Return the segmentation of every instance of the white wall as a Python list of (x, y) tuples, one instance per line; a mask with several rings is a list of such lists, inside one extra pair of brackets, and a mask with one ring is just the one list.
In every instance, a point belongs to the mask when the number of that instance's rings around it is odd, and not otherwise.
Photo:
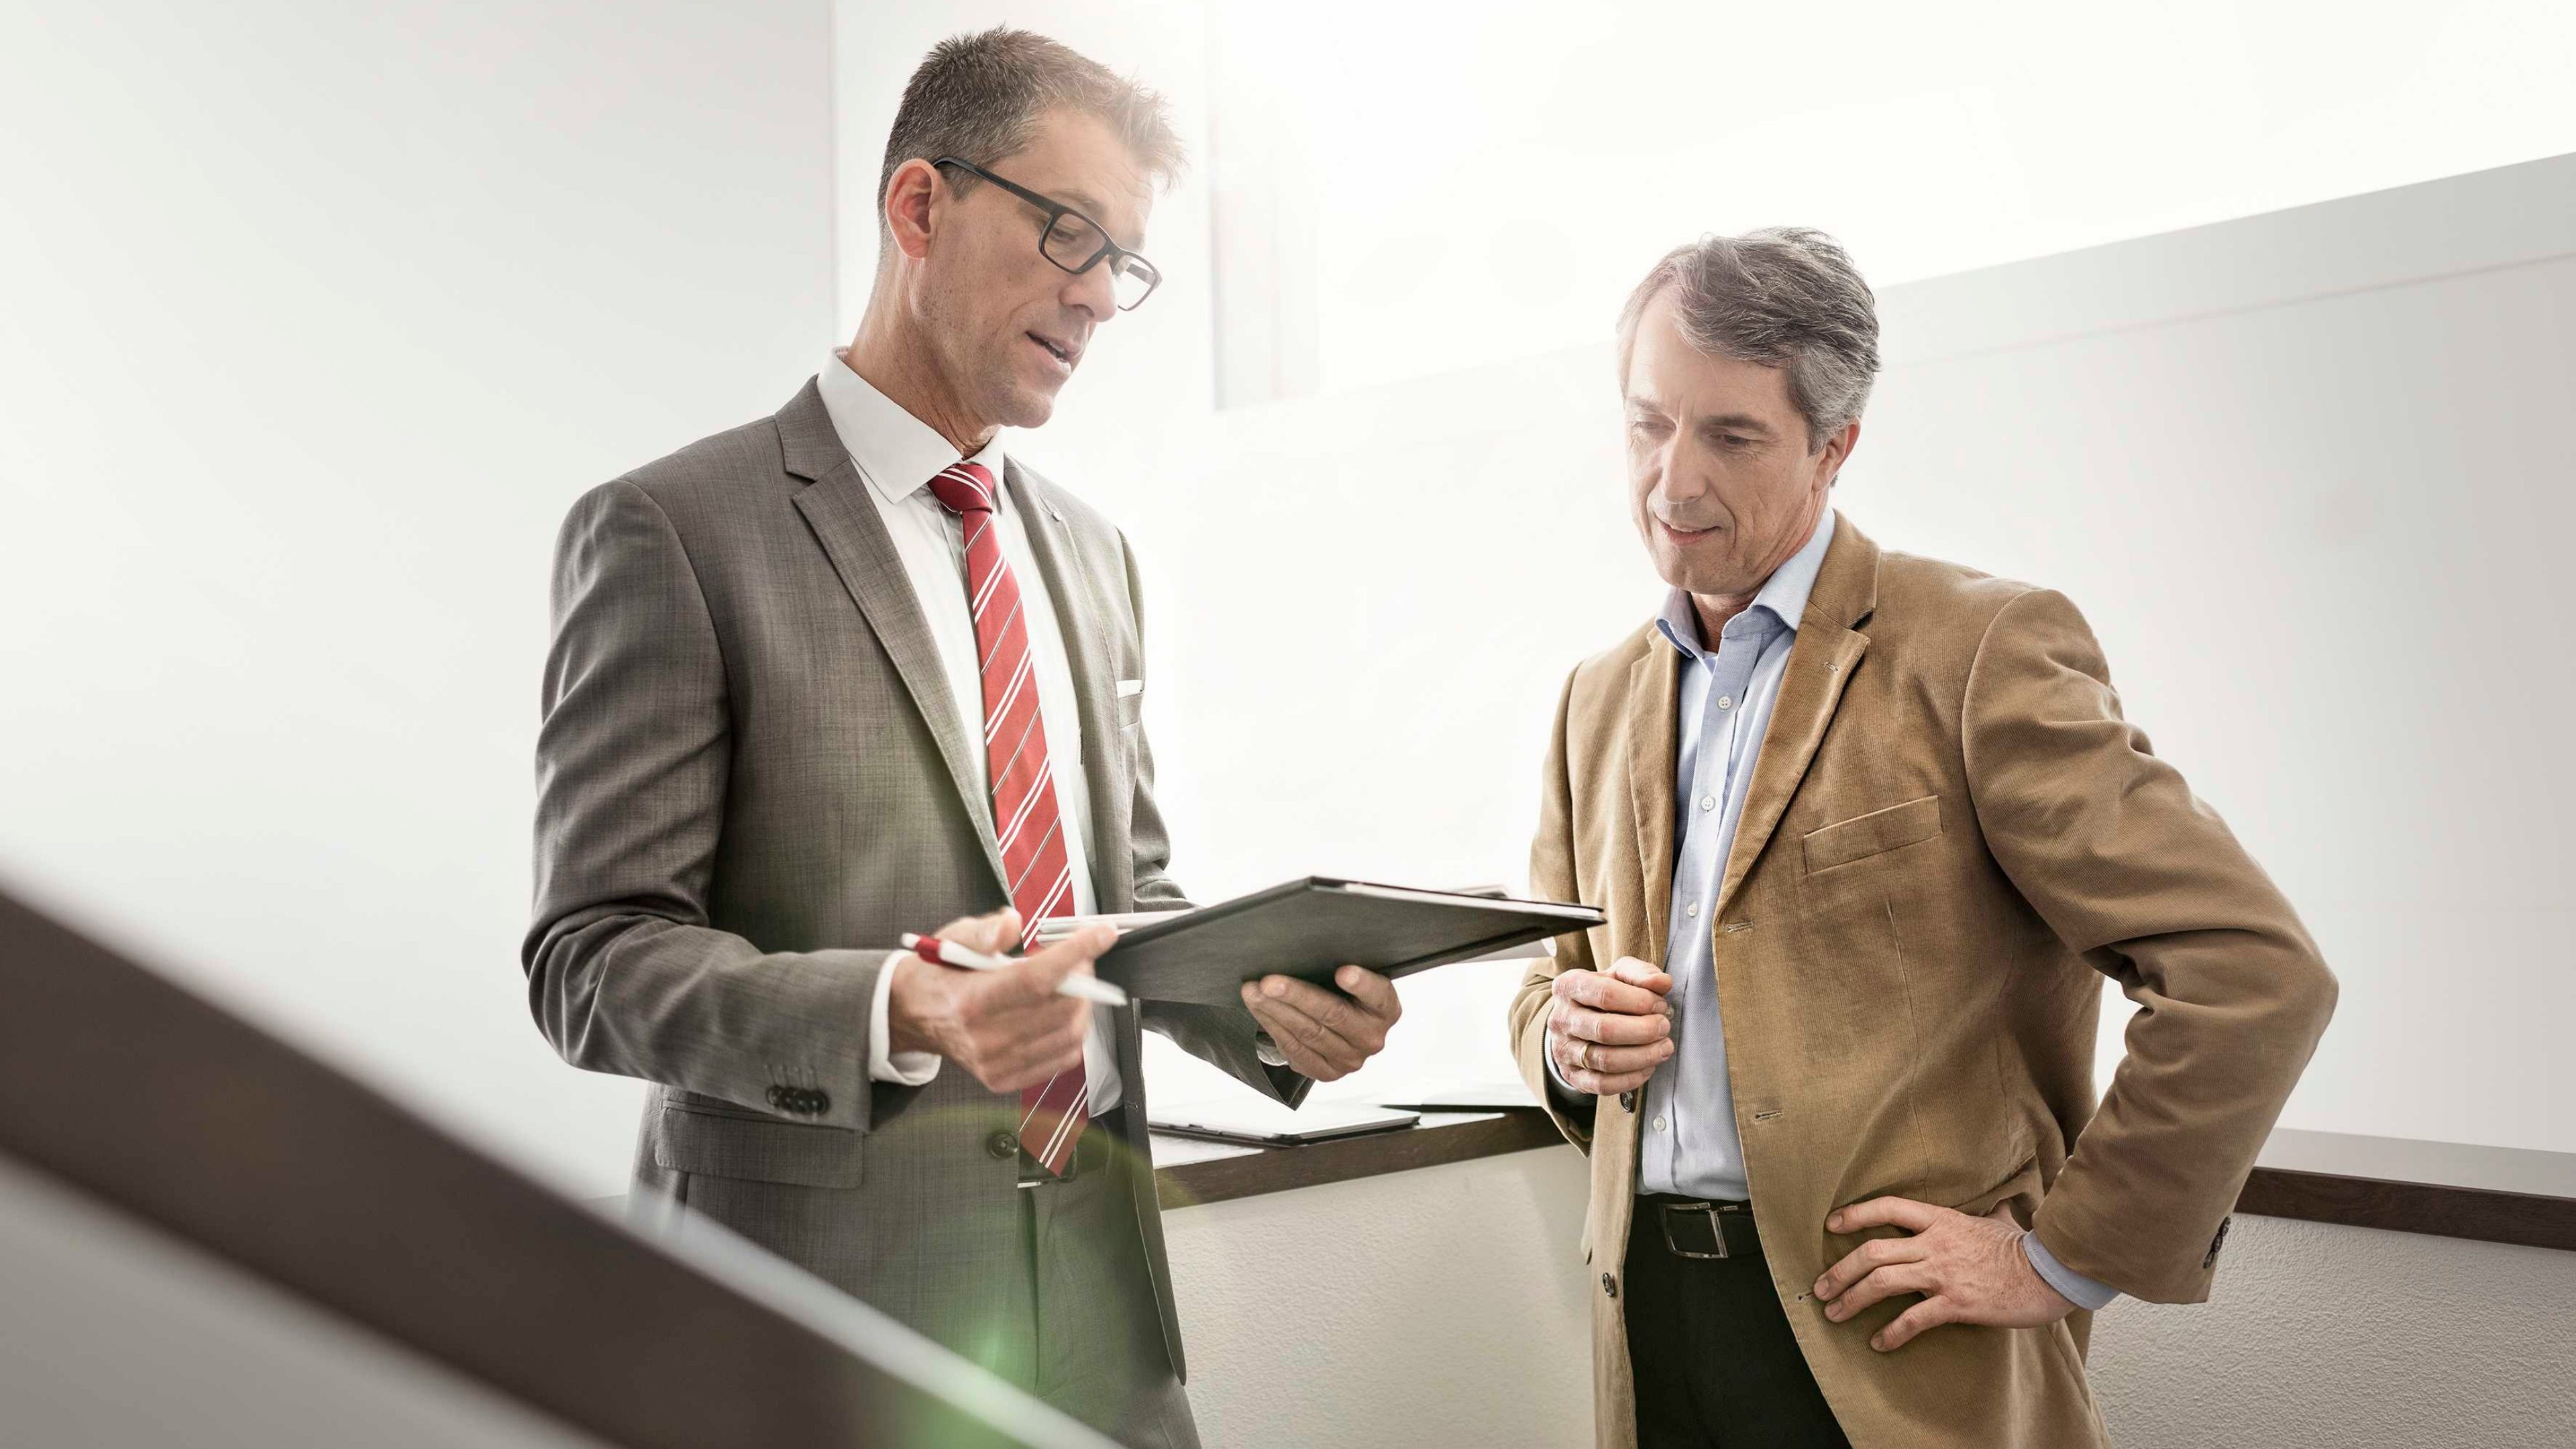
[(638, 1088), (563, 1067), (529, 1021), (515, 950), (526, 920), (532, 759), (552, 531), (577, 492), (702, 435), (775, 409), (810, 371), (833, 334), (830, 23), (824, 0), (736, 8), (676, 3), (90, 4), (40, 0), (0, 9), (0, 276), (8, 278), (0, 364), (0, 881), (75, 911), (350, 1067), (595, 1195), (622, 1185)]
[(1600, 340), (1627, 289), (1665, 249), (1696, 234), (1795, 221), (1840, 235), (1882, 286), (2576, 150), (2576, 89), (2566, 85), (2565, 58), (2576, 49), (2576, 12), (2559, 0), (2168, 0), (2146, 24), (2128, 7), (1992, 0), (1968, 9), (1898, 0), (1843, 0), (1825, 31), (1809, 8), (1630, 0), (1574, 6), (1543, 0), (1492, 0), (1477, 6), (1312, 0), (1296, 5), (1218, 5), (1219, 130), (1265, 121), (1293, 145), (1299, 202), (1272, 212), (1315, 262), (1281, 280), (1302, 285), (1321, 388), (1360, 386)]
[(1257, 1449), (1286, 1444), (1429, 1449), (1516, 1449), (1591, 1443), (1588, 1275), (1577, 1242), (1586, 1194), (1585, 1159), (1566, 1146), (1165, 1212), (1165, 1230), (1191, 1366), (1190, 1399), (1208, 1449)]
[[(1586, 1161), (1568, 1146), (1166, 1213), (1179, 1308), (1192, 1350), (1191, 1398), (1209, 1449), (1250, 1449), (1289, 1441), (1374, 1449), (1565, 1445), (1589, 1443), (1588, 1282), (1576, 1243), (1585, 1199)], [(2240, 1215), (2209, 1303), (2168, 1307), (2121, 1301), (2097, 1318), (2088, 1372), (2115, 1441), (2126, 1449), (2563, 1449), (2576, 1414), (2576, 1354), (2564, 1331), (2576, 1291), (2576, 1254)]]
[(2576, 1351), (2565, 1332), (2576, 1297), (2576, 1253), (2240, 1215), (2209, 1303), (2187, 1307), (2119, 1302), (2096, 1319), (2089, 1373), (2106, 1421), (2122, 1449), (2357, 1449), (2564, 1449), (2576, 1418)]

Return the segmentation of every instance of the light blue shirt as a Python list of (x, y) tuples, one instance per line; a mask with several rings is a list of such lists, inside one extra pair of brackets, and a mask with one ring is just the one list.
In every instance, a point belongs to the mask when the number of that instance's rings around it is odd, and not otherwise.
[[(1675, 1051), (1643, 1088), (1639, 1173), (1643, 1192), (1732, 1201), (1751, 1198), (1732, 1096), (1713, 963), (1717, 894), (1805, 607), (1834, 533), (1834, 515), (1828, 510), (1807, 542), (1767, 580), (1750, 605), (1723, 626), (1715, 649), (1706, 648), (1691, 595), (1676, 588), (1655, 623), (1659, 635), (1682, 656), (1677, 708), (1675, 855), (1664, 971), (1671, 977)], [(2022, 1244), (2035, 1270), (2056, 1290), (2083, 1308), (2100, 1308), (2118, 1292), (2065, 1268), (2031, 1235)]]
[(1732, 1098), (1713, 964), (1716, 895), (1806, 603), (1835, 529), (1828, 510), (1807, 542), (1772, 574), (1747, 608), (1724, 625), (1715, 649), (1706, 649), (1690, 594), (1675, 588), (1655, 624), (1660, 636), (1683, 656), (1678, 694), (1674, 865), (1664, 970), (1671, 976), (1675, 1051), (1643, 1088), (1639, 1185), (1647, 1192), (1726, 1200), (1750, 1198)]

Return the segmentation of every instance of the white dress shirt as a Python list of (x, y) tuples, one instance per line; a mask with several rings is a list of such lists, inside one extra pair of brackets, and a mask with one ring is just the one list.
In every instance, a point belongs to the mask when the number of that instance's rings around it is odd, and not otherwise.
[[(926, 485), (959, 458), (945, 438), (862, 378), (836, 352), (819, 372), (818, 389), (834, 429), (867, 484), (926, 621), (967, 740), (981, 742), (985, 722), (979, 651), (967, 594), (962, 522), (939, 503)], [(984, 465), (996, 481), (996, 518), (1001, 550), (1021, 592), (1039, 702), (1071, 879), (1073, 915), (1096, 912), (1096, 893), (1088, 861), (1092, 840), (1091, 802), (1082, 757), (1082, 733), (1068, 656), (1048, 586), (1031, 550), (1024, 523), (1004, 479), (1005, 451), (998, 436), (970, 460)], [(876, 1080), (919, 1086), (934, 1078), (943, 1059), (932, 1053), (890, 1051), (887, 1012), (894, 970), (879, 973), (870, 1032), (870, 1074)], [(1122, 1097), (1109, 1008), (1095, 1007), (1083, 1054), (1092, 1116), (1103, 1117)], [(989, 803), (986, 759), (980, 749), (970, 749), (970, 790)], [(946, 923), (924, 922), (925, 933)]]

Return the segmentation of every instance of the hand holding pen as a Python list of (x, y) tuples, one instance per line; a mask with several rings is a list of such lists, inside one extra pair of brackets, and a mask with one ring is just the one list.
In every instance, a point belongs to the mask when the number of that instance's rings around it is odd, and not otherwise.
[[(924, 960), (972, 970), (989, 971), (1007, 970), (1026, 959), (991, 955), (942, 938), (905, 933), (900, 938), (901, 944)], [(1130, 1001), (1124, 989), (1089, 975), (1069, 974), (1054, 984), (1055, 994), (1113, 1007), (1124, 1007)]]
[[(1018, 958), (999, 957), (1023, 938), (1018, 913), (1006, 911), (949, 923), (923, 942), (937, 942), (951, 948), (936, 965), (911, 946), (887, 959), (886, 1046), (896, 1058), (908, 1053), (932, 1054), (971, 1074), (991, 1092), (1014, 1093), (1079, 1065), (1095, 1007), (1083, 987), (1060, 989), (1074, 980), (1104, 986), (1087, 974), (1092, 962), (1116, 942), (1116, 932), (1096, 926)], [(957, 969), (944, 964), (959, 949), (995, 964)]]

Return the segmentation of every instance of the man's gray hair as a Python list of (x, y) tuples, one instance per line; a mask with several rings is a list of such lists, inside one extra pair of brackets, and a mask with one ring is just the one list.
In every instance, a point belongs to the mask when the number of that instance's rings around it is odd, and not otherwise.
[(1640, 317), (1667, 288), (1674, 290), (1679, 324), (1686, 339), (1701, 352), (1787, 371), (1791, 398), (1805, 420), (1810, 453), (1862, 414), (1879, 367), (1878, 328), (1872, 292), (1841, 245), (1820, 230), (1778, 226), (1735, 236), (1707, 236), (1664, 255), (1628, 298), (1619, 322), (1618, 359), (1624, 384)]
[[(884, 232), (883, 209), (892, 175), (907, 160), (952, 156), (987, 168), (1030, 145), (1040, 117), (1057, 109), (1090, 116), (1104, 122), (1157, 184), (1170, 184), (1184, 167), (1185, 153), (1160, 96), (1055, 41), (1024, 30), (1000, 27), (950, 38), (935, 46), (910, 78), (889, 135), (877, 190), (880, 230)], [(980, 178), (951, 169), (945, 173), (961, 194), (980, 184)]]

